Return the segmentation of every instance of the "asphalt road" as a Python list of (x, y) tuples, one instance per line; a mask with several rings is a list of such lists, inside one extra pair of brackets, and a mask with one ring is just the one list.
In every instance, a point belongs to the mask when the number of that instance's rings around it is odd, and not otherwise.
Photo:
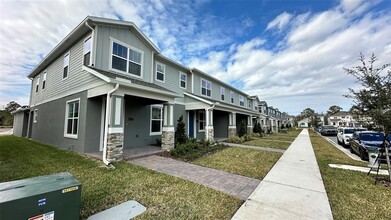
[(360, 157), (358, 155), (351, 153), (350, 154), (349, 148), (345, 148), (340, 145), (338, 145), (337, 141), (337, 137), (335, 136), (322, 136), (324, 137), (337, 148), (346, 154), (346, 155), (355, 160), (361, 161)]

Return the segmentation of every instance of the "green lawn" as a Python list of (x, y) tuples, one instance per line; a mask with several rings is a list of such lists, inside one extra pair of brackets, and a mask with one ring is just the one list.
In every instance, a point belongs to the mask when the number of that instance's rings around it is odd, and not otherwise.
[(88, 158), (73, 152), (62, 150), (46, 145), (24, 139), (11, 136), (0, 136), (0, 182), (8, 181), (61, 172), (69, 172), (82, 183), (81, 214), (83, 219), (98, 212), (128, 200), (136, 200), (147, 207), (147, 211), (137, 219), (230, 219), (242, 203), (239, 199), (200, 185), (174, 177), (162, 174), (124, 162), (115, 163), (116, 170), (109, 170), (102, 166), (102, 162)]
[(256, 139), (251, 141), (245, 142), (242, 144), (254, 146), (266, 147), (282, 149), (287, 149), (290, 145), (290, 143), (277, 141), (272, 140), (260, 139)]
[(317, 134), (310, 130), (310, 137), (316, 156), (331, 206), (334, 219), (361, 219), (365, 220), (372, 219), (390, 219), (391, 214), (391, 210), (390, 206), (391, 202), (391, 189), (378, 184), (379, 185), (374, 185), (374, 180), (373, 176), (367, 176), (366, 173), (330, 168), (328, 164), (345, 164), (363, 166), (367, 166), (368, 163), (364, 162), (356, 161), (350, 158), (342, 152), (337, 149)]
[(236, 147), (232, 147), (217, 152), (209, 156), (198, 159), (193, 162), (195, 164), (229, 172), (252, 178), (261, 179), (265, 176), (282, 155), (281, 153), (262, 151), (263, 150), (249, 149)]
[(262, 137), (262, 139), (279, 140), (284, 141), (288, 141), (293, 142), (298, 135), (302, 130), (303, 129), (298, 129), (292, 128), (287, 130), (287, 133), (283, 133), (265, 134), (266, 135)]

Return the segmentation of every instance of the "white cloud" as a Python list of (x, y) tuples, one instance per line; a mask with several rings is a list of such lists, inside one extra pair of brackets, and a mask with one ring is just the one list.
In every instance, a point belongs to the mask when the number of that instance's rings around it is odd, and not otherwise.
[(292, 16), (292, 15), (286, 12), (283, 12), (275, 18), (275, 19), (268, 23), (266, 30), (267, 30), (271, 29), (276, 28), (280, 31), (288, 25), (290, 20), (291, 20)]

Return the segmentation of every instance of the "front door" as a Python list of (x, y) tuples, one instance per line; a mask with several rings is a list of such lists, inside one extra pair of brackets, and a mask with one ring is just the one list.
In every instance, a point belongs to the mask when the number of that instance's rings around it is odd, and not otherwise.
[(194, 138), (194, 111), (189, 111), (189, 118), (188, 129), (189, 135), (188, 133), (189, 138)]

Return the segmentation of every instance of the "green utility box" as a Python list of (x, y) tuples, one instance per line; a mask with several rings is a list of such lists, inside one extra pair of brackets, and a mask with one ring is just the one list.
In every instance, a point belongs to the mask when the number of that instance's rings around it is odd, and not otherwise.
[(0, 220), (7, 220), (22, 219), (27, 220), (61, 220), (63, 219), (76, 220), (80, 218), (81, 183), (68, 172), (51, 175), (31, 178), (8, 182), (0, 183)]

